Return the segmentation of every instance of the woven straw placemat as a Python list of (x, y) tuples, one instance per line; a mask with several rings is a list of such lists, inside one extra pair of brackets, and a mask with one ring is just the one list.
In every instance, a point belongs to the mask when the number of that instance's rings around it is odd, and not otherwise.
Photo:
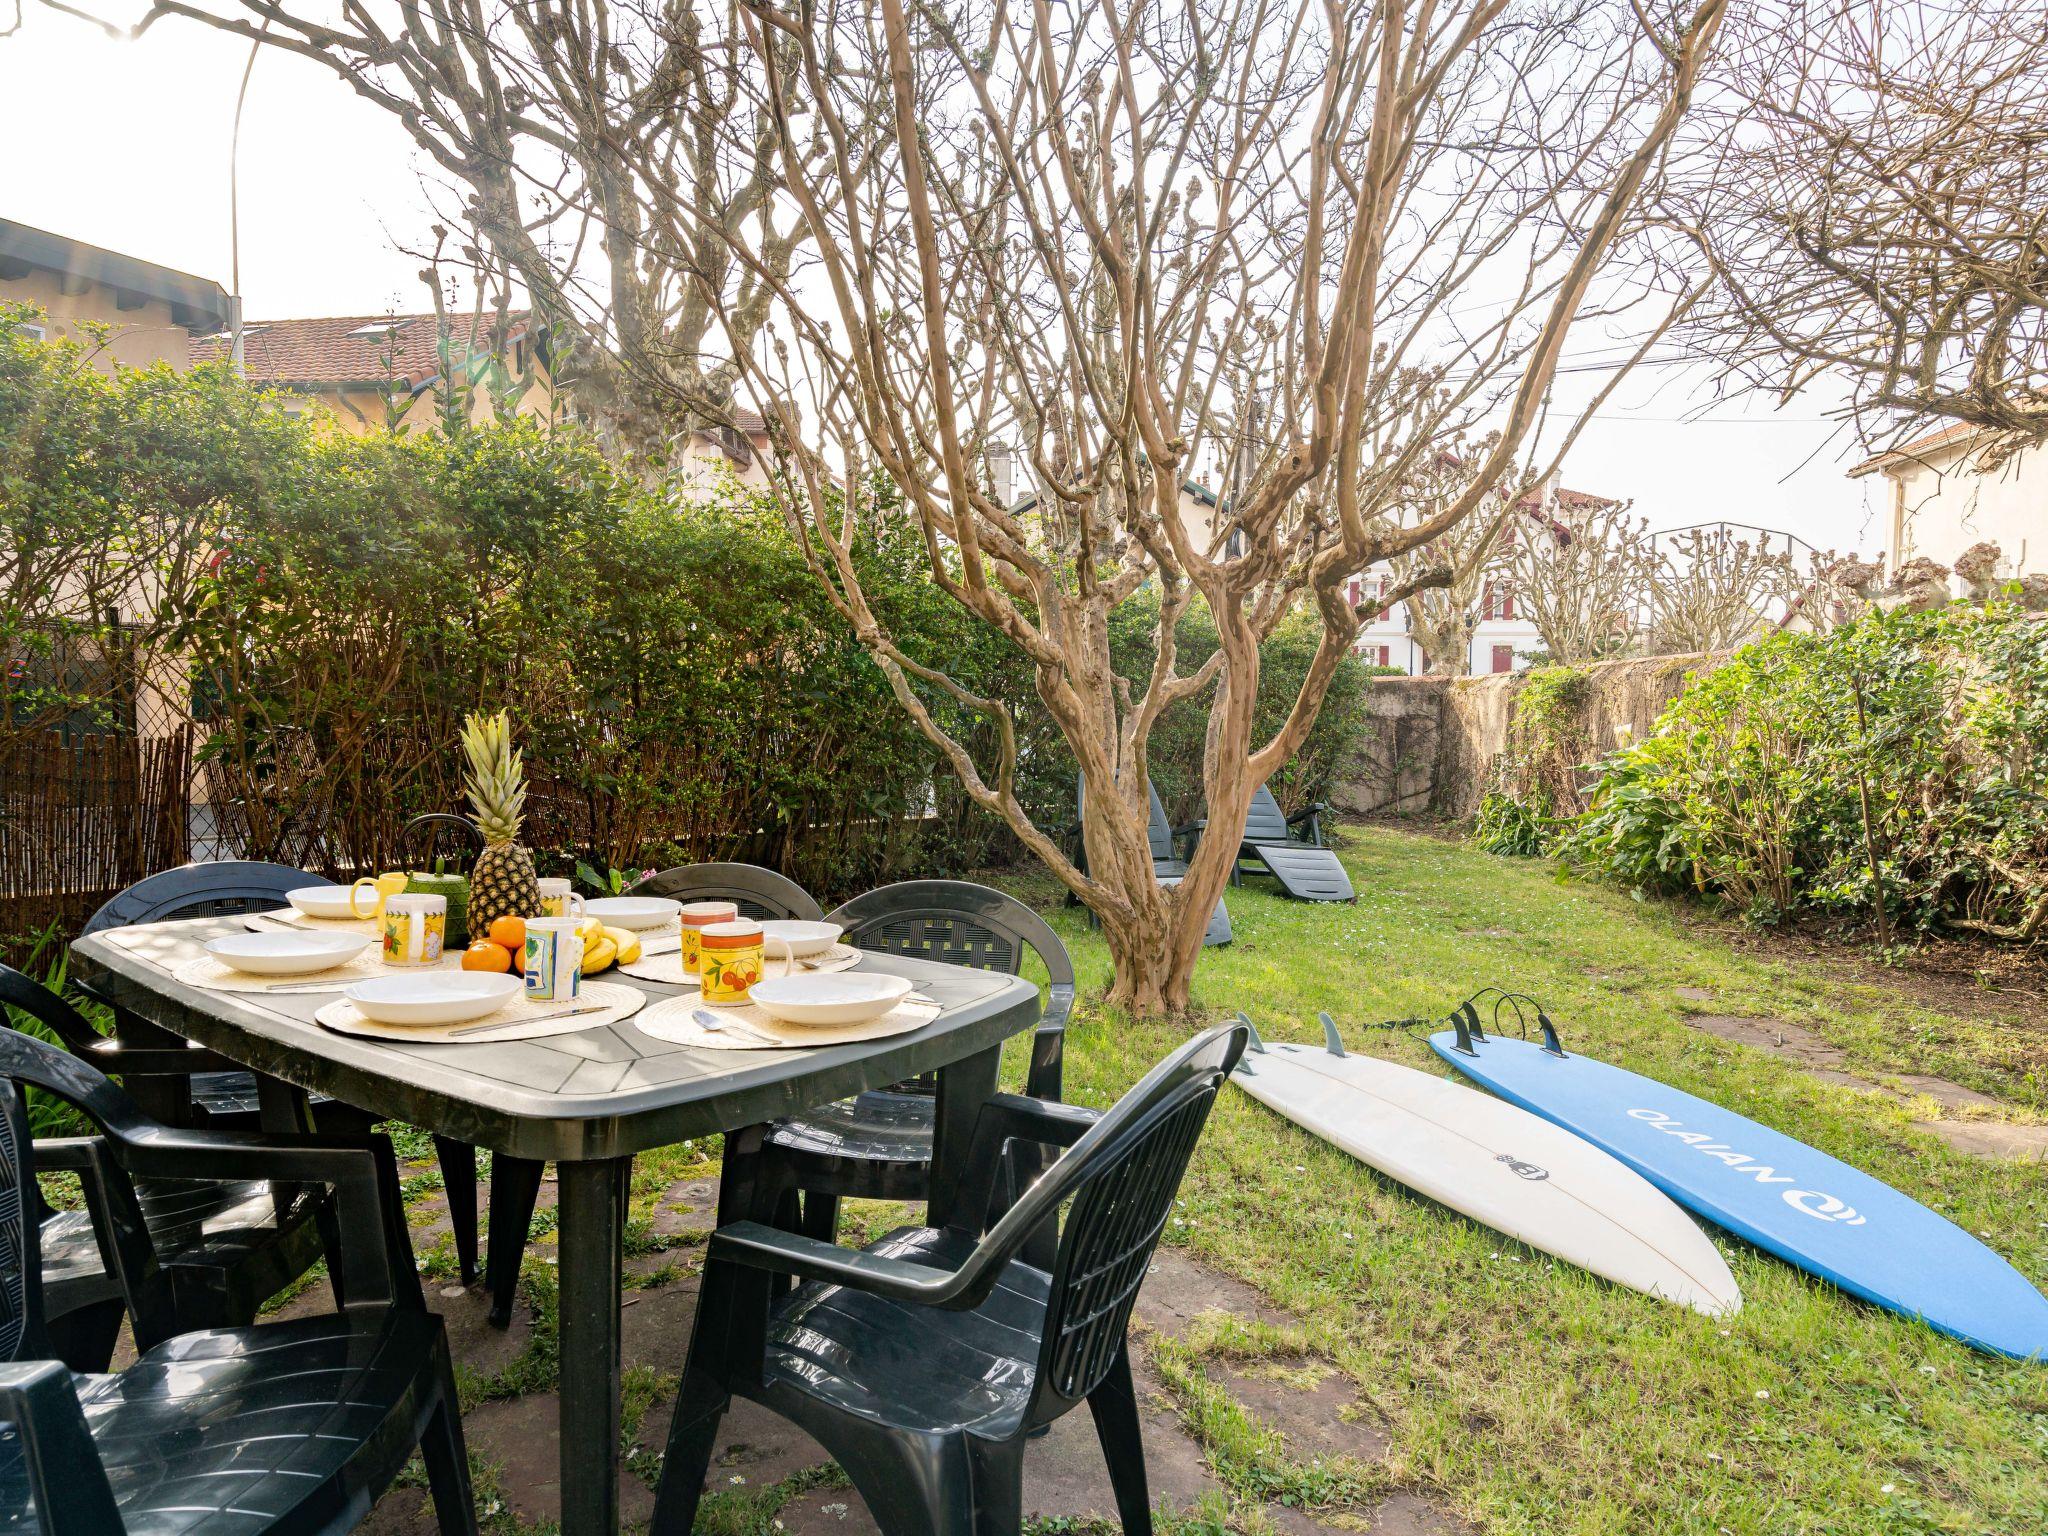
[[(647, 1002), (646, 995), (635, 988), (615, 983), (584, 981), (576, 999), (532, 1003), (520, 995), (491, 1015), (458, 1024), (439, 1026), (392, 1025), (366, 1019), (345, 997), (325, 1005), (314, 1015), (318, 1023), (337, 1032), (371, 1038), (416, 1043), (486, 1044), (539, 1038), (595, 1028), (635, 1016)], [(600, 1004), (594, 1011), (564, 1013), (560, 1009), (581, 1009)]]
[(262, 993), (282, 989), (294, 991), (338, 990), (353, 983), (388, 974), (455, 969), (459, 964), (459, 954), (445, 954), (435, 966), (390, 967), (383, 964), (378, 947), (373, 944), (350, 962), (318, 971), (285, 976), (263, 976), (240, 971), (206, 953), (181, 962), (172, 972), (178, 981), (207, 990), (244, 993)]
[[(682, 971), (680, 950), (650, 955), (619, 968), (623, 973), (639, 979), (698, 988), (701, 978), (696, 974), (686, 974)], [(844, 944), (836, 944), (819, 958), (798, 965), (798, 974), (825, 973), (847, 970), (859, 963), (860, 951)], [(776, 955), (765, 962), (763, 979), (779, 978), (789, 973), (788, 962)]]
[[(882, 1038), (914, 1031), (933, 1021), (942, 1010), (936, 1002), (906, 1000), (886, 1015), (860, 1024), (830, 1027), (798, 1026), (774, 1020), (756, 1005), (709, 1007), (697, 997), (684, 995), (653, 1003), (633, 1021), (636, 1028), (656, 1038), (682, 1045), (721, 1050), (746, 1050), (808, 1048)], [(693, 1017), (702, 1010), (716, 1016), (723, 1028), (711, 1030)]]

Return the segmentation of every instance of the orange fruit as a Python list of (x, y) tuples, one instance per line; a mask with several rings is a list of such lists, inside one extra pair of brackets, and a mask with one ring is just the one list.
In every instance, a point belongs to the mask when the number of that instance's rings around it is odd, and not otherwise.
[(489, 939), (472, 942), (464, 952), (460, 964), (465, 971), (506, 972), (512, 968), (512, 956), (506, 947)]
[(523, 952), (525, 935), (525, 918), (514, 915), (498, 918), (489, 925), (488, 936), (490, 941), (505, 948), (509, 952), (516, 955)]

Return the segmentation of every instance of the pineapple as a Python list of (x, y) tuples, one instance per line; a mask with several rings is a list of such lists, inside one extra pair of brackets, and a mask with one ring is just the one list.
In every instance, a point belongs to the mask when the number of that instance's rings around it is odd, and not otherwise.
[(487, 842), (471, 873), (466, 919), (470, 933), (482, 936), (500, 916), (537, 917), (543, 909), (531, 852), (518, 843), (525, 792), (522, 755), (512, 747), (508, 716), (502, 710), (494, 715), (471, 714), (466, 720), (460, 741), (470, 769), (465, 775), (465, 790), (474, 813), (473, 820)]

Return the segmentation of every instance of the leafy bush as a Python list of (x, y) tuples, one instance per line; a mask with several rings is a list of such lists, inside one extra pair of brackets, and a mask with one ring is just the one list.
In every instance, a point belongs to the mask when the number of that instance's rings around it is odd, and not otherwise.
[(1879, 885), (1892, 923), (1919, 932), (1946, 925), (2015, 938), (2038, 937), (2048, 916), (2048, 768), (2039, 744), (2048, 740), (2048, 627), (2007, 606), (1956, 606), (1926, 614), (1874, 613), (1830, 636), (1782, 635), (1750, 647), (1698, 681), (1668, 709), (1651, 735), (1605, 760), (1592, 802), (1559, 850), (1575, 866), (1644, 890), (1690, 890), (1713, 895), (1762, 920), (1810, 908), (1865, 918), (1875, 910)]
[(1533, 857), (1546, 852), (1582, 805), (1580, 774), (1591, 749), (1584, 714), (1591, 692), (1591, 680), (1585, 671), (1563, 666), (1545, 665), (1531, 668), (1514, 681), (1513, 712), (1504, 749), (1492, 767), (1492, 785), (1483, 793), (1473, 835), (1475, 847), (1504, 856)]
[[(459, 807), (458, 721), (480, 703), (510, 707), (529, 752), (529, 842), (561, 873), (733, 857), (768, 863), (828, 895), (915, 873), (953, 873), (1016, 856), (1009, 831), (972, 804), (832, 605), (775, 503), (734, 484), (685, 502), (620, 476), (583, 433), (516, 422), (433, 435), (319, 436), (222, 368), (97, 371), (86, 348), (32, 341), (0, 323), (0, 542), (14, 557), (12, 596), (0, 599), (5, 725), (33, 736), (61, 722), (132, 733), (137, 675), (197, 723), (200, 801), (214, 808), (227, 850), (338, 873), (395, 863), (409, 817)], [(908, 653), (1011, 708), (1019, 723), (1018, 796), (1044, 826), (1064, 826), (1073, 816), (1073, 764), (1016, 649), (935, 589), (920, 540), (882, 504), (860, 549), (863, 589)], [(1346, 741), (1361, 669), (1341, 668), (1322, 723), (1274, 789), (1290, 805), (1322, 794)], [(1193, 699), (1161, 721), (1153, 760), (1166, 793), (1197, 784), (1207, 701)], [(1267, 646), (1261, 726), (1276, 727), (1314, 652), (1314, 629), (1297, 619)], [(1142, 677), (1155, 596), (1143, 592), (1118, 615), (1117, 662)], [(993, 727), (946, 697), (925, 703), (984, 762), (993, 761)], [(1182, 621), (1181, 644), (1191, 666), (1215, 648), (1214, 628), (1199, 611)], [(95, 648), (133, 661), (87, 675), (75, 658)], [(44, 601), (52, 592), (92, 594), (94, 602)], [(71, 892), (88, 911), (104, 892)]]

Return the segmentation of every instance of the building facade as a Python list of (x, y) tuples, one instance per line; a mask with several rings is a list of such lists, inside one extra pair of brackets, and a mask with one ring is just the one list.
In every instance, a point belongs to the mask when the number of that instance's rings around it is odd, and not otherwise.
[(1890, 497), (1882, 523), (1884, 565), (1888, 575), (1920, 556), (1952, 568), (1958, 555), (1982, 541), (1997, 542), (2003, 553), (2007, 574), (2048, 571), (2048, 448), (2025, 449), (1992, 466), (1984, 461), (1985, 434), (1975, 428), (1961, 424), (1926, 436), (1863, 462), (1850, 471), (1851, 477), (1882, 476)]
[(31, 304), (44, 314), (25, 326), (44, 340), (71, 339), (90, 349), (93, 364), (109, 372), (117, 366), (144, 367), (161, 362), (183, 370), (194, 338), (219, 330), (229, 322), (229, 295), (215, 282), (13, 221), (0, 219), (0, 301)]

